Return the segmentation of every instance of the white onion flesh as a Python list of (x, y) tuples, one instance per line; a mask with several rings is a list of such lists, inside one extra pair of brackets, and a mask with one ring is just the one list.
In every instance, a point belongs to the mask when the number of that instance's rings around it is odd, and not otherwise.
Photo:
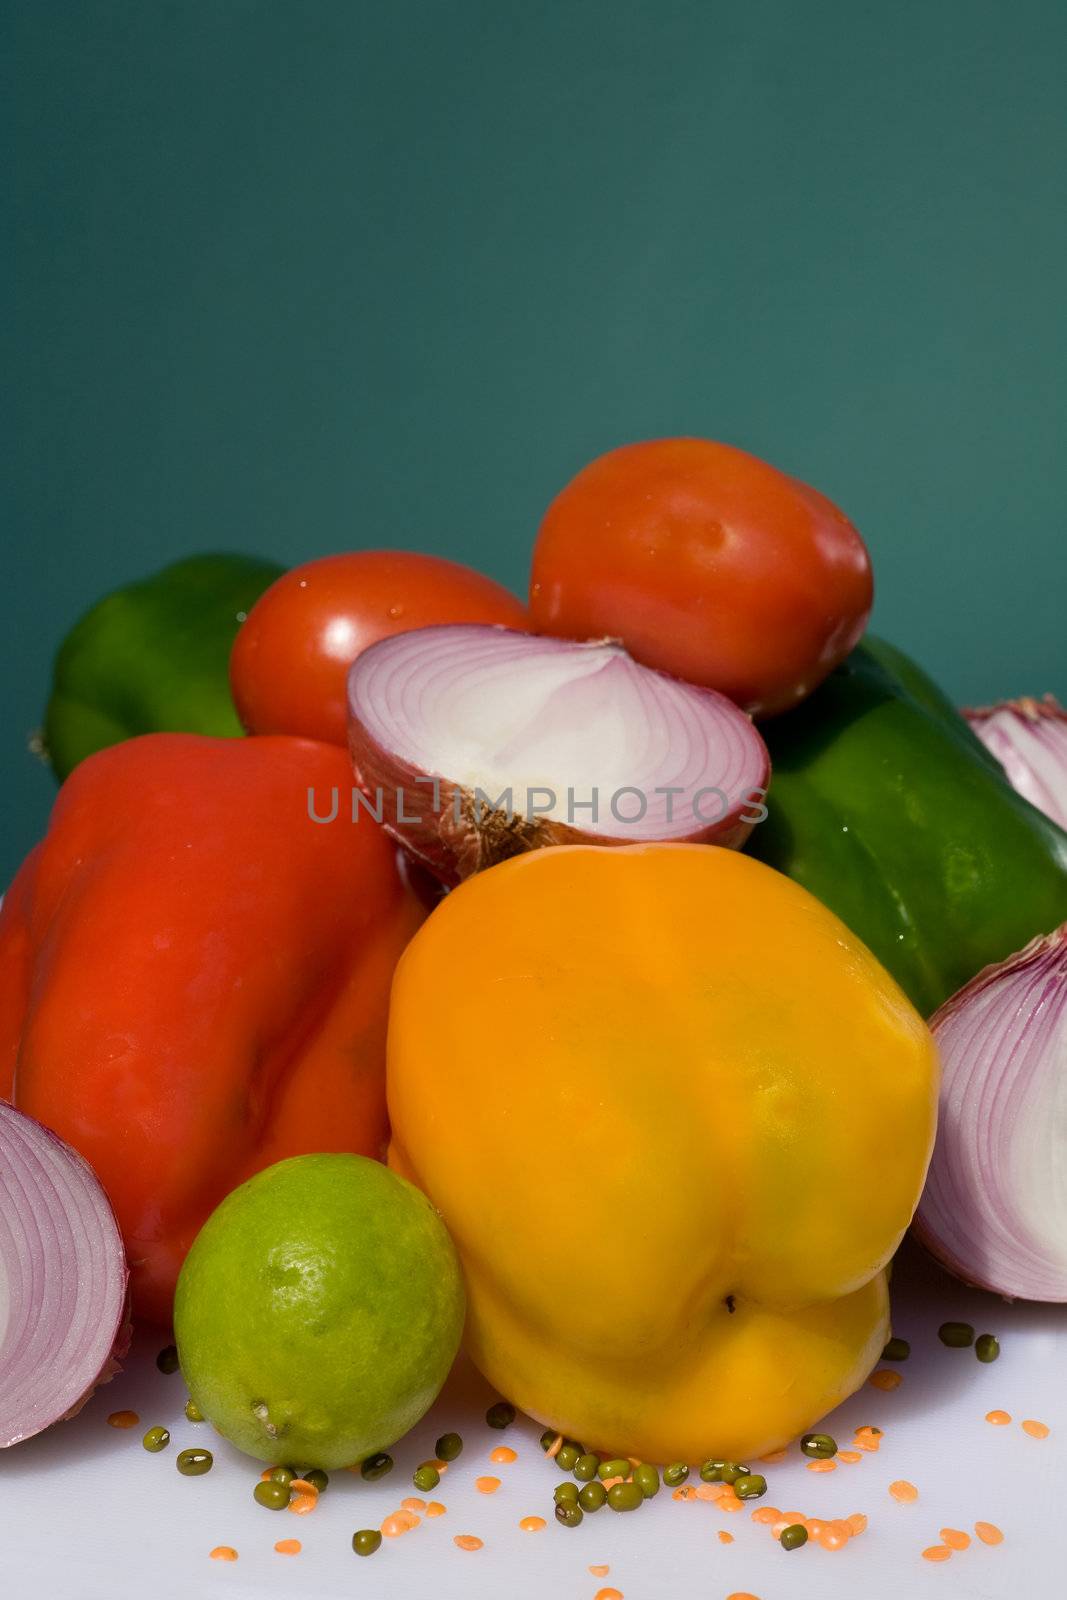
[[(401, 842), (451, 882), (518, 850), (565, 842), (615, 844), (670, 840), (706, 840), (739, 847), (758, 818), (769, 769), (766, 747), (748, 717), (717, 692), (689, 685), (637, 664), (614, 642), (578, 643), (481, 625), (450, 625), (416, 630), (378, 642), (360, 655), (348, 676), (350, 742), (359, 786), (368, 798), (384, 804), (383, 822)], [(511, 825), (491, 803), (504, 794), (510, 798)], [(478, 821), (471, 816), (474, 796), (482, 797)], [(397, 812), (418, 815), (418, 823), (404, 823)]]
[(1011, 785), (1033, 805), (1063, 828), (1067, 829), (1067, 712), (1051, 694), (1040, 700), (1028, 697), (980, 709), (966, 709), (963, 713), (975, 733), (1001, 764)]
[(126, 1261), (120, 1234), (106, 1195), (88, 1163), (52, 1132), (6, 1103), (0, 1102), (0, 1447), (10, 1446), (75, 1413), (98, 1385), (113, 1374), (128, 1342)]
[(981, 973), (936, 1013), (930, 1022), (941, 1052), (942, 1074), (938, 1133), (931, 1167), (914, 1224), (919, 1239), (959, 1278), (1009, 1297), (1051, 1302), (1067, 1302), (1067, 923), (1055, 933), (1032, 941), (1023, 951)]

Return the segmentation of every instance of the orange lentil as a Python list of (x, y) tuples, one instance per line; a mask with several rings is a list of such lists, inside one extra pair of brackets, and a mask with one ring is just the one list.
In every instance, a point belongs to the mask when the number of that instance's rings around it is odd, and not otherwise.
[(1012, 1419), (1010, 1414), (1003, 1410), (998, 1409), (990, 1411), (986, 1414), (985, 1419), (990, 1424), (1001, 1426), (1009, 1424)]
[(868, 1523), (868, 1519), (864, 1514), (858, 1513), (852, 1513), (845, 1519), (854, 1535), (862, 1534), (867, 1529)]
[(446, 1508), (441, 1502), (432, 1501), (427, 1504), (425, 1515), (428, 1518), (433, 1518), (446, 1514)]
[(810, 1538), (817, 1542), (828, 1525), (820, 1519), (814, 1518), (809, 1518), (805, 1519), (799, 1519), (807, 1529)]
[(939, 1535), (942, 1542), (954, 1551), (966, 1550), (972, 1541), (966, 1532), (948, 1527), (941, 1529)]
[(867, 1426), (856, 1430), (853, 1444), (857, 1450), (868, 1453), (877, 1453), (880, 1448), (881, 1438), (881, 1431)]
[[(118, 1429), (129, 1429), (137, 1426), (140, 1420), (139, 1415), (131, 1410), (120, 1410), (112, 1413), (106, 1419), (109, 1426)], [(230, 1559), (227, 1557), (220, 1557), (220, 1559)]]
[(423, 1513), (426, 1511), (426, 1502), (419, 1497), (411, 1496), (402, 1500), (401, 1505), (402, 1509), (412, 1512)]
[(418, 1526), (421, 1520), (419, 1516), (412, 1512), (401, 1509), (387, 1517), (380, 1526), (380, 1530), (384, 1537), (396, 1538)]
[(546, 1525), (545, 1519), (538, 1516), (528, 1516), (521, 1519), (519, 1523), (520, 1529), (525, 1532), (535, 1532), (543, 1530)]
[(919, 1497), (919, 1492), (913, 1484), (905, 1480), (896, 1480), (889, 1485), (889, 1494), (900, 1503), (914, 1503)]
[(788, 1453), (787, 1448), (782, 1448), (763, 1455), (758, 1458), (762, 1463), (771, 1464), (775, 1464), (784, 1460)]
[(302, 1549), (301, 1541), (294, 1539), (284, 1539), (275, 1543), (274, 1548), (277, 1553), (285, 1555), (296, 1555), (300, 1553)]
[(783, 1512), (775, 1523), (771, 1525), (772, 1534), (777, 1540), (786, 1527), (798, 1524), (807, 1525), (802, 1512)]
[(744, 1509), (744, 1503), (736, 1494), (731, 1485), (724, 1485), (724, 1492), (717, 1497), (717, 1505), (720, 1510), (730, 1512), (738, 1512)]
[(1003, 1542), (1004, 1536), (1002, 1532), (997, 1526), (985, 1521), (979, 1521), (974, 1524), (975, 1534), (984, 1544), (992, 1546), (997, 1545)]
[(684, 1501), (690, 1499), (692, 1491), (686, 1486), (681, 1486), (674, 1489), (672, 1493), (672, 1499), (676, 1501)]
[(476, 1478), (474, 1485), (477, 1491), (482, 1494), (494, 1494), (501, 1487), (501, 1479), (491, 1476), (484, 1476)]
[(837, 1459), (848, 1464), (854, 1464), (860, 1462), (862, 1458), (862, 1453), (858, 1450), (838, 1450)]
[(806, 1463), (807, 1469), (812, 1472), (821, 1473), (831, 1472), (835, 1470), (837, 1465), (836, 1460), (832, 1459), (817, 1459), (811, 1460)]
[(889, 1392), (898, 1388), (903, 1383), (903, 1374), (887, 1369), (879, 1369), (871, 1374), (868, 1380), (870, 1385), (885, 1392)]
[(720, 1543), (727, 1544), (734, 1542), (734, 1536), (726, 1530), (719, 1530), (717, 1535)]
[(1029, 1436), (1035, 1439), (1044, 1439), (1049, 1436), (1050, 1430), (1048, 1424), (1028, 1418), (1021, 1423), (1022, 1430)]
[(318, 1499), (317, 1493), (300, 1492), (296, 1494), (289, 1504), (288, 1509), (292, 1513), (300, 1515), (307, 1515), (314, 1511), (317, 1505)]
[(290, 1482), (289, 1487), (294, 1493), (300, 1493), (311, 1494), (317, 1496), (319, 1491), (315, 1485), (306, 1479), (295, 1477)]
[(506, 1446), (499, 1446), (492, 1451), (489, 1458), (492, 1463), (497, 1464), (509, 1464), (517, 1461), (517, 1453), (513, 1448)]
[(225, 1546), (220, 1546), (213, 1548), (210, 1552), (210, 1558), (216, 1560), (228, 1562), (235, 1562), (238, 1558), (238, 1553), (233, 1547)]
[(441, 1477), (449, 1470), (449, 1463), (435, 1458), (431, 1458), (425, 1465), (429, 1465), (437, 1470)]
[(546, 1452), (546, 1457), (551, 1460), (555, 1458), (563, 1444), (563, 1434), (558, 1434), (549, 1447)]
[(758, 1524), (772, 1524), (780, 1520), (783, 1512), (772, 1506), (757, 1507), (751, 1514), (751, 1520)]
[(266, 1468), (261, 1474), (260, 1481), (270, 1481), (274, 1468)]
[(610, 1569), (609, 1564), (595, 1564), (588, 1567), (589, 1573), (595, 1577), (603, 1577), (609, 1575)]
[(603, 1587), (596, 1593), (595, 1600), (623, 1600), (622, 1592), (612, 1587)]
[(844, 1524), (837, 1521), (833, 1521), (822, 1528), (818, 1540), (821, 1547), (829, 1551), (836, 1551), (842, 1549), (847, 1543), (852, 1531)]
[(930, 1546), (922, 1551), (923, 1560), (938, 1563), (946, 1561), (952, 1556), (952, 1550), (945, 1544)]
[(479, 1550), (483, 1547), (483, 1542), (480, 1538), (468, 1534), (455, 1536), (453, 1542), (459, 1549), (471, 1552)]
[(726, 1600), (758, 1600), (758, 1597), (753, 1595), (748, 1591), (737, 1591), (730, 1594)]

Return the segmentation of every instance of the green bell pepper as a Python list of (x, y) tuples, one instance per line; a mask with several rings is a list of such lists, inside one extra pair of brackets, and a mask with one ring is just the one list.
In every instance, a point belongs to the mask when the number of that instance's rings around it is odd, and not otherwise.
[(988, 964), (998, 962), (1067, 920), (1067, 835), (1014, 791), (996, 762), (934, 683), (908, 657), (880, 640), (867, 640), (796, 710), (760, 725), (773, 762), (767, 819), (752, 831), (750, 852), (799, 881), (835, 912), (874, 952), (926, 1016)]
[(228, 665), (232, 644), (245, 613), (285, 569), (272, 562), (238, 554), (204, 554), (179, 561), (102, 599), (74, 625), (57, 652), (43, 730), (43, 750), (61, 782), (78, 762), (98, 750), (138, 734), (160, 730), (234, 736), (242, 733), (230, 695)]

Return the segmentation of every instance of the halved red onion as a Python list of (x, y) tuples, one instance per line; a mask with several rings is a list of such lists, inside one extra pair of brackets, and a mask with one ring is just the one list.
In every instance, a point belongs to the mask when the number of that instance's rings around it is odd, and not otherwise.
[(920, 1241), (962, 1280), (1007, 1296), (1050, 1302), (1067, 1302), (1067, 924), (998, 965), (988, 967), (939, 1009), (930, 1021), (943, 1059), (939, 1122), (933, 1160), (913, 1226)]
[(106, 1195), (88, 1163), (48, 1128), (0, 1101), (0, 1448), (12, 1445), (77, 1412), (97, 1386), (113, 1375), (129, 1343), (126, 1262), (119, 1230)]
[(765, 745), (748, 717), (718, 692), (684, 683), (637, 664), (616, 642), (573, 642), (489, 626), (459, 624), (418, 629), (381, 641), (360, 654), (348, 675), (349, 733), (356, 778), (368, 809), (405, 847), (451, 884), (512, 854), (538, 847), (579, 842), (610, 845), (655, 841), (708, 841), (739, 848), (760, 816), (770, 767)]
[(1002, 765), (1011, 785), (1033, 805), (1063, 827), (1067, 829), (1067, 712), (1050, 693), (1039, 700), (1027, 697), (984, 708), (965, 709), (963, 714), (976, 734)]

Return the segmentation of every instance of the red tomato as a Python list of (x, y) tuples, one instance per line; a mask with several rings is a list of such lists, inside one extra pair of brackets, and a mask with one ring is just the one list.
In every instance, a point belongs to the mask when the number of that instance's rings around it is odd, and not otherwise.
[(346, 678), (349, 665), (364, 648), (385, 637), (424, 626), (448, 623), (497, 623), (522, 630), (530, 626), (526, 609), (518, 599), (492, 580), (460, 564), (431, 555), (383, 550), (328, 556), (293, 569), (276, 581), (257, 601), (237, 635), (230, 661), (231, 688), (240, 720), (250, 733), (298, 735), (335, 744), (346, 744)]
[(800, 702), (847, 654), (863, 634), (873, 598), (869, 555), (859, 534), (842, 512), (821, 494), (740, 449), (700, 439), (680, 438), (626, 445), (594, 460), (565, 487), (546, 512), (534, 550), (530, 597), (533, 626), (541, 632), (572, 638), (618, 638), (637, 660), (691, 682), (715, 688), (755, 715), (778, 713)]

